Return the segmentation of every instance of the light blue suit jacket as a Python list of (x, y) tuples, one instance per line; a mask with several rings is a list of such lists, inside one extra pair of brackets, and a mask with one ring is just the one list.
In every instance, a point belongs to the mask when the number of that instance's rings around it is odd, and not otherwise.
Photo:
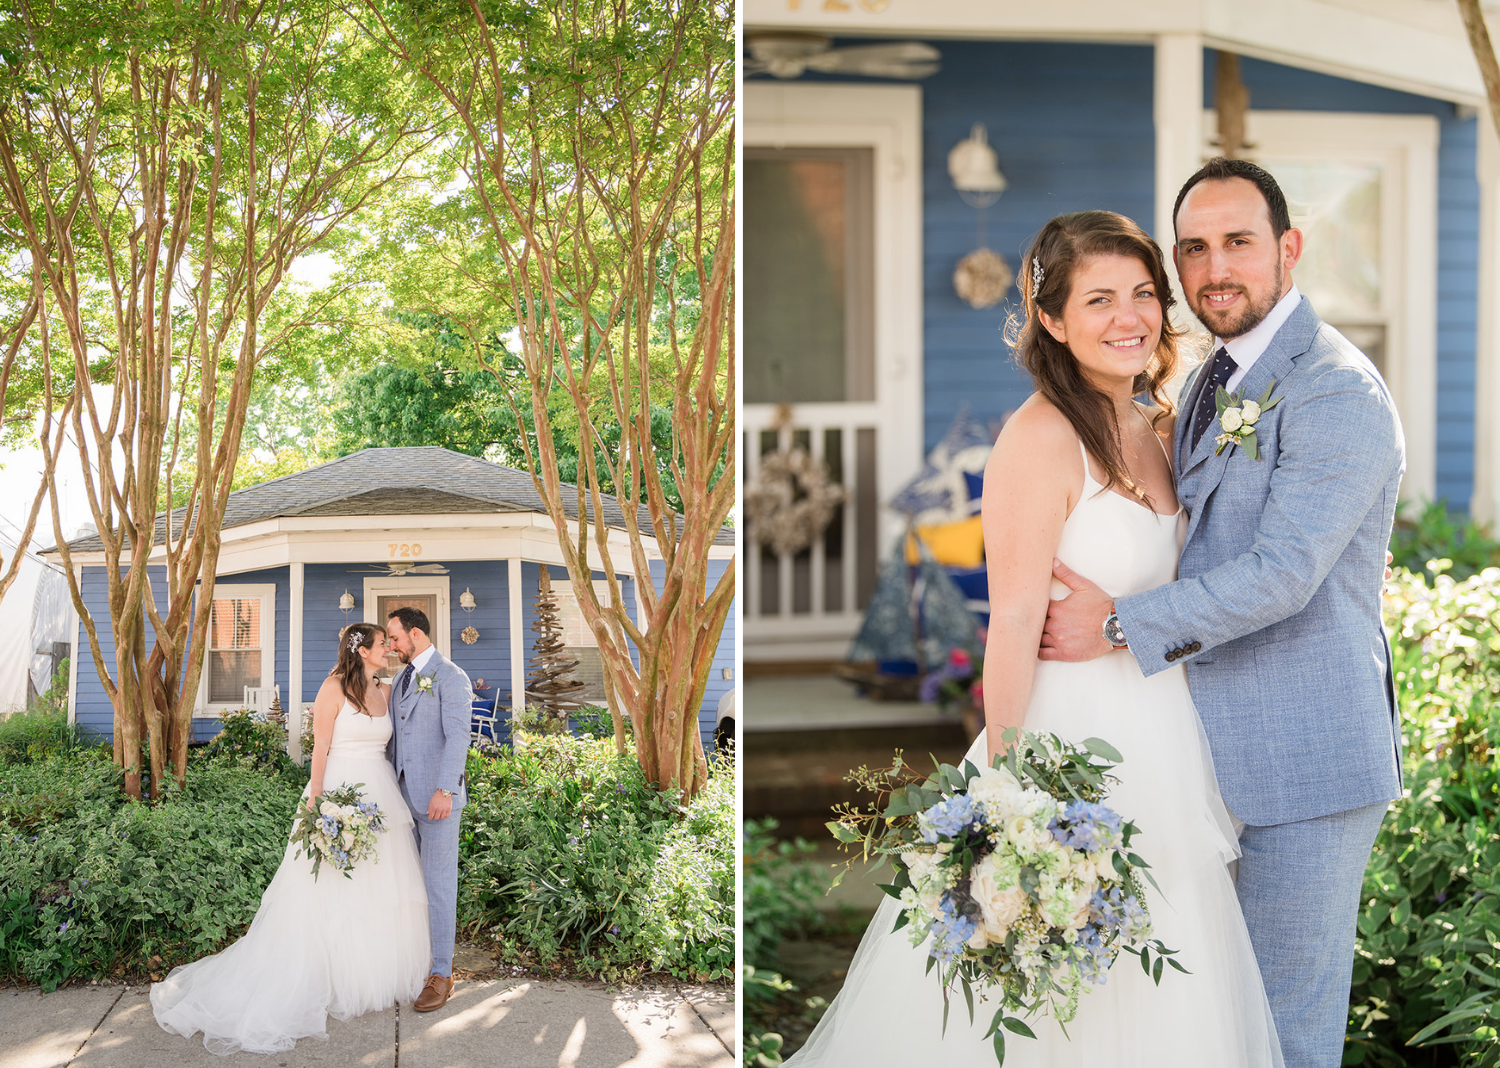
[[(393, 678), (394, 730), (386, 751), (399, 779), (404, 773), (409, 800), (423, 812), (438, 787), (452, 791), (455, 809), (465, 802), (464, 774), (469, 746), (473, 692), (468, 675), (435, 649), (424, 670), (414, 676), (406, 696), (401, 694), (401, 675), (405, 668)], [(420, 678), (431, 677), (431, 691), (422, 690)]]
[(1147, 676), (1185, 661), (1190, 689), (1208, 738), (1222, 795), (1235, 816), (1255, 827), (1294, 822), (1391, 800), (1401, 793), (1400, 742), (1388, 644), (1381, 616), (1383, 572), (1405, 461), (1402, 431), (1390, 393), (1369, 359), (1318, 317), (1305, 297), (1246, 375), (1237, 393), (1256, 400), (1275, 379), (1274, 397), (1283, 399), (1256, 424), (1260, 462), (1235, 445), (1215, 456), (1216, 424), (1190, 449), (1190, 421), (1204, 376), (1197, 369), (1184, 387), (1174, 439), (1178, 494), (1190, 518), (1176, 582), (1116, 600), (1116, 608), (1132, 653)]

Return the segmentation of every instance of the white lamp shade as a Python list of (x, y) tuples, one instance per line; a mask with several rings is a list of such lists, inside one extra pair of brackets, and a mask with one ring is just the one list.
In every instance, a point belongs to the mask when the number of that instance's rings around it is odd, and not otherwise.
[(355, 598), (346, 590), (341, 597), (339, 601), (339, 606), (341, 611), (351, 611), (355, 605)]
[(478, 606), (470, 589), (466, 587), (465, 591), (460, 596), (460, 606), (465, 609), (472, 610)]
[(986, 127), (981, 123), (977, 123), (972, 127), (970, 137), (958, 143), (950, 152), (948, 159), (948, 169), (955, 188), (961, 191), (998, 194), (1006, 189), (1008, 183), (999, 170), (996, 152), (988, 144)]

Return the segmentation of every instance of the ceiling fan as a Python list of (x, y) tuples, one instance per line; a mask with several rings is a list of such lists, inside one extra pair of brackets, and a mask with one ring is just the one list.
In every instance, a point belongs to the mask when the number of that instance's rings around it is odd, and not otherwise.
[(921, 42), (894, 42), (833, 48), (829, 37), (819, 34), (787, 32), (746, 33), (745, 46), (750, 56), (743, 65), (745, 74), (768, 73), (779, 79), (794, 79), (809, 71), (908, 79), (924, 78), (939, 71), (941, 52)]
[(401, 577), (407, 575), (430, 575), (449, 574), (448, 570), (444, 565), (436, 563), (417, 564), (406, 562), (391, 562), (393, 563), (372, 565), (369, 570), (359, 570), (351, 569), (349, 573), (354, 574), (375, 574), (396, 577)]

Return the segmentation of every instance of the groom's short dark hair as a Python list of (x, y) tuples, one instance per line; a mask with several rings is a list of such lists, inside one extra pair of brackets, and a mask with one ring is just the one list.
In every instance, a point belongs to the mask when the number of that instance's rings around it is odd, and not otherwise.
[(424, 611), (409, 606), (405, 606), (394, 610), (388, 613), (388, 620), (393, 619), (399, 620), (406, 631), (419, 630), (430, 639), (432, 633), (429, 619)]
[(1241, 178), (1254, 184), (1266, 201), (1274, 238), (1278, 240), (1291, 226), (1288, 206), (1283, 192), (1273, 176), (1263, 168), (1247, 160), (1215, 157), (1208, 161), (1184, 183), (1179, 192), (1173, 207), (1174, 238), (1176, 234), (1176, 221), (1182, 204), (1188, 192), (1202, 181)]

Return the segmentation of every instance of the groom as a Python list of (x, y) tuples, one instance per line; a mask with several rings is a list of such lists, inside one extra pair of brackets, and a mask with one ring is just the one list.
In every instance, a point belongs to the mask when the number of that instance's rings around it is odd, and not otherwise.
[[(1398, 414), (1379, 372), (1352, 344), (1319, 319), (1290, 277), (1303, 249), (1278, 185), (1266, 171), (1248, 161), (1213, 159), (1187, 181), (1176, 200), (1173, 256), (1188, 304), (1216, 336), (1215, 355), (1186, 380), (1176, 425), (1174, 462), (1180, 499), (1190, 518), (1176, 583), (1117, 599), (1058, 563), (1054, 573), (1075, 592), (1051, 605), (1039, 654), (1043, 660), (1087, 660), (1126, 646), (1148, 676), (1184, 661), (1225, 803), (1244, 826), (1236, 887), (1289, 1068), (1332, 1068), (1340, 1063), (1347, 1015), (1356, 921), (1364, 867), (1389, 801), (1401, 794), (1400, 745), (1388, 644), (1381, 618), (1382, 576), (1405, 460)], [(1245, 401), (1271, 394), (1254, 427), (1259, 459), (1242, 437), (1224, 445), (1219, 386)]]
[(453, 991), (452, 968), (455, 940), (460, 814), (466, 799), (464, 772), (469, 743), (473, 694), (467, 674), (440, 654), (430, 641), (431, 625), (426, 613), (406, 606), (389, 614), (387, 630), (392, 648), (405, 666), (393, 682), (394, 730), (386, 751), (412, 814), (428, 901), (433, 971), (413, 1006), (419, 1012), (442, 1008)]

